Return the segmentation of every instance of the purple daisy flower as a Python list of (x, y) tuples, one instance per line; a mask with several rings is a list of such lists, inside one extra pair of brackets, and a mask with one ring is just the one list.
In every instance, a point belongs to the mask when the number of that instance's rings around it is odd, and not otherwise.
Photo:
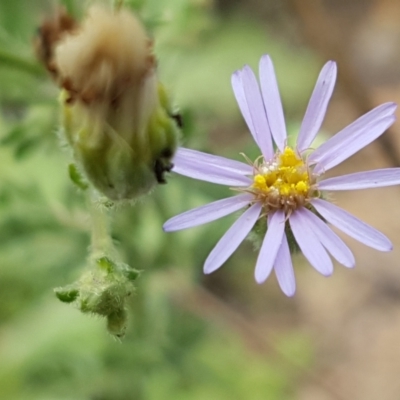
[(268, 227), (260, 249), (255, 270), (255, 280), (262, 284), (274, 269), (280, 287), (288, 297), (295, 294), (295, 279), (287, 236), (293, 236), (299, 248), (312, 266), (323, 275), (328, 276), (333, 273), (333, 265), (329, 254), (341, 264), (350, 268), (355, 265), (354, 256), (348, 247), (327, 224), (331, 224), (348, 235), (368, 246), (381, 251), (390, 251), (393, 246), (386, 236), (342, 209), (323, 199), (322, 192), (372, 188), (400, 184), (400, 167), (361, 172), (322, 180), (324, 173), (342, 162), (379, 137), (395, 120), (396, 103), (386, 103), (365, 114), (313, 151), (310, 147), (322, 124), (335, 83), (337, 70), (335, 61), (328, 61), (321, 71), (307, 108), (298, 136), (295, 150), (288, 146), (284, 115), (273, 65), (269, 56), (265, 55), (259, 60), (261, 90), (252, 69), (248, 66), (232, 74), (232, 85), (237, 102), (250, 131), (262, 154), (254, 163), (248, 164), (184, 148), (178, 150), (174, 160), (174, 172), (197, 179), (233, 187), (238, 194), (183, 213), (168, 220), (164, 226), (164, 231), (173, 231), (189, 228), (215, 220), (244, 208), (244, 212), (218, 242), (205, 261), (204, 272), (208, 274), (219, 268), (233, 253), (259, 220), (264, 220)]

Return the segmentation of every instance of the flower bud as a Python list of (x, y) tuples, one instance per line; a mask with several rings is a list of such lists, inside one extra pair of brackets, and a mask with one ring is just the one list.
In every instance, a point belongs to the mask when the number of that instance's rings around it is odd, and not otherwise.
[(90, 269), (77, 281), (67, 286), (55, 289), (55, 293), (59, 300), (66, 303), (73, 303), (84, 313), (105, 317), (107, 321), (107, 329), (111, 334), (120, 338), (124, 336), (126, 329), (127, 322), (126, 301), (134, 292), (135, 288), (134, 282), (140, 273), (126, 264), (114, 261), (109, 257), (103, 256), (99, 258), (94, 259)]

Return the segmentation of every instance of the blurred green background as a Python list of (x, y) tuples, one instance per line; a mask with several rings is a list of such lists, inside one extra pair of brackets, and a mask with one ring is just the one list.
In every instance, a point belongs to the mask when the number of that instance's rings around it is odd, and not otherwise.
[[(202, 265), (209, 252), (235, 218), (231, 216), (218, 222), (178, 233), (166, 234), (161, 228), (164, 221), (183, 211), (229, 195), (229, 189), (172, 175), (166, 184), (135, 205), (118, 208), (114, 211), (113, 236), (124, 261), (142, 271), (129, 305), (130, 323), (126, 337), (119, 343), (106, 332), (105, 321), (85, 315), (56, 299), (52, 288), (65, 285), (77, 279), (85, 266), (90, 237), (90, 222), (83, 197), (68, 178), (69, 152), (61, 146), (57, 134), (58, 112), (57, 89), (35, 60), (32, 48), (33, 36), (42, 19), (63, 3), (74, 16), (81, 17), (88, 3), (77, 0), (51, 1), (0, 0), (0, 300), (0, 399), (15, 400), (204, 400), (261, 400), (366, 398), (341, 396), (334, 379), (329, 376), (330, 367), (320, 362), (336, 348), (324, 347), (314, 338), (327, 334), (314, 320), (318, 315), (310, 304), (319, 303), (320, 297), (308, 298), (306, 293), (288, 300), (280, 292), (274, 277), (259, 288), (252, 279), (256, 256), (250, 243), (244, 243), (222, 269), (211, 276), (203, 277)], [(237, 107), (230, 85), (230, 74), (247, 63), (256, 70), (260, 56), (268, 52), (274, 61), (283, 98), (289, 131), (295, 135), (320, 68), (326, 59), (336, 57), (323, 52), (319, 43), (306, 39), (314, 36), (300, 25), (308, 21), (295, 2), (184, 0), (127, 0), (126, 4), (138, 13), (154, 37), (160, 76), (184, 118), (183, 146), (240, 159), (240, 151), (252, 156), (257, 152)], [(342, 126), (366, 107), (344, 84), (337, 97), (349, 108), (334, 104), (335, 117), (328, 117), (327, 132)], [(307, 285), (300, 258), (298, 291), (305, 292), (323, 280), (315, 274)], [(338, 2), (338, 13), (359, 15), (353, 9)], [(365, 88), (374, 78), (362, 76), (358, 88)], [(329, 314), (336, 307), (329, 303), (323, 313)], [(356, 68), (361, 56), (347, 62)], [(304, 385), (315, 390), (301, 390)]]

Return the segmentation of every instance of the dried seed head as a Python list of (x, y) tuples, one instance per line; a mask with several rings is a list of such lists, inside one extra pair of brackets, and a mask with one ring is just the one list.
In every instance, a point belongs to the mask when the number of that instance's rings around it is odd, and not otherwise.
[(156, 64), (152, 49), (152, 42), (139, 20), (127, 10), (119, 9), (113, 12), (104, 8), (96, 6), (89, 9), (86, 19), (78, 26), (57, 36), (57, 40), (49, 41), (49, 51), (53, 74), (62, 91), (61, 95), (63, 124), (66, 139), (72, 148), (78, 165), (92, 184), (111, 200), (130, 200), (148, 192), (158, 183), (165, 183), (164, 173), (172, 168), (171, 161), (178, 143), (178, 127), (165, 90), (158, 80), (156, 73)]
[(52, 75), (56, 80), (58, 77), (58, 72), (54, 60), (54, 50), (57, 45), (65, 34), (72, 32), (77, 28), (77, 22), (66, 12), (65, 8), (60, 8), (54, 17), (45, 19), (42, 24), (38, 29), (38, 33), (34, 39), (34, 49), (38, 58)]
[(56, 48), (54, 60), (59, 72), (59, 82), (74, 98), (78, 98), (88, 104), (98, 101), (112, 102), (131, 88), (142, 84), (144, 78), (154, 73), (155, 61), (152, 52), (152, 43), (138, 19), (132, 14), (125, 10), (121, 10), (114, 13), (100, 7), (94, 7), (89, 10), (88, 15), (80, 28), (71, 35), (66, 35)]

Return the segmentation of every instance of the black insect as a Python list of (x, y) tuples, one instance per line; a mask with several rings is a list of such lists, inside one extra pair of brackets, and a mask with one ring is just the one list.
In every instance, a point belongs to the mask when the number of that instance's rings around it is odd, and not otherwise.
[(171, 161), (173, 154), (172, 150), (170, 148), (166, 148), (161, 152), (160, 157), (156, 159), (154, 166), (154, 172), (158, 183), (162, 184), (166, 184), (167, 183), (165, 177), (165, 172), (170, 172), (174, 166), (172, 162)]

